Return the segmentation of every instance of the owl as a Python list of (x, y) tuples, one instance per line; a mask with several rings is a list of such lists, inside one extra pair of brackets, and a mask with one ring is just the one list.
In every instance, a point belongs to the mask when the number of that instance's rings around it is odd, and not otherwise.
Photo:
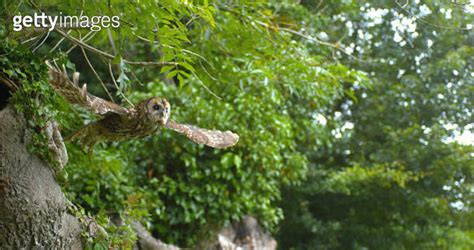
[(230, 131), (208, 130), (191, 125), (178, 123), (170, 119), (171, 108), (169, 103), (166, 99), (159, 97), (153, 97), (143, 100), (133, 107), (126, 108), (88, 93), (86, 83), (80, 88), (78, 84), (79, 80), (79, 72), (74, 73), (71, 81), (63, 67), (62, 71), (47, 61), (50, 77), (49, 82), (52, 87), (70, 103), (79, 105), (101, 116), (102, 119), (92, 122), (84, 126), (65, 138), (65, 140), (77, 140), (87, 147), (91, 147), (96, 143), (102, 141), (113, 141), (144, 137), (155, 133), (162, 128), (165, 128), (173, 130), (184, 135), (195, 143), (202, 144), (215, 148), (225, 148), (233, 146), (238, 142), (240, 136)]

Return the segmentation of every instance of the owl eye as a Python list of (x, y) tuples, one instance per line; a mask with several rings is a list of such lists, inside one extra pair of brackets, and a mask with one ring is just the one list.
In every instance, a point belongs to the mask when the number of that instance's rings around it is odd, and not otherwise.
[(161, 107), (159, 105), (155, 104), (154, 106), (153, 104), (153, 109), (158, 111), (158, 109), (159, 111)]

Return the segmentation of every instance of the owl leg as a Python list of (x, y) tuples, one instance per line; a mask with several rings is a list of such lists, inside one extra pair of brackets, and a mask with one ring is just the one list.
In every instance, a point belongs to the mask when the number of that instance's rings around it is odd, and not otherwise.
[(71, 141), (75, 140), (79, 137), (79, 133), (81, 129), (74, 131), (73, 133), (65, 137), (64, 136), (64, 141), (68, 142)]
[(88, 158), (90, 165), (94, 164), (93, 157), (93, 152), (95, 145), (101, 138), (101, 129), (99, 125), (94, 122), (84, 126), (77, 130), (72, 133), (65, 138), (65, 141), (77, 141), (80, 147), (80, 149)]
[(66, 141), (77, 141), (86, 148), (88, 153), (89, 152), (93, 149), (95, 144), (98, 142), (100, 135), (100, 127), (94, 122), (82, 127), (65, 138)]

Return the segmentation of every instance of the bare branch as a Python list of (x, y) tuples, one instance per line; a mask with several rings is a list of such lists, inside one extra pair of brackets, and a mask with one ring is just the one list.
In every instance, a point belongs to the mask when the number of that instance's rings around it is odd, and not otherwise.
[(144, 85), (136, 75), (133, 70), (131, 71), (130, 72), (135, 79), (136, 79), (139, 84), (139, 85), (144, 86)]
[[(65, 39), (65, 37), (62, 37), (53, 47), (50, 51), (50, 53), (51, 53), (56, 50), (59, 46)], [(67, 33), (69, 34), (71, 31), (70, 29)]]
[[(81, 41), (86, 42), (93, 38), (98, 32), (89, 31), (85, 36), (80, 38)], [(73, 46), (66, 51), (66, 54), (69, 54), (72, 50), (78, 46), (77, 44), (73, 44)], [(65, 38), (64, 36), (63, 38)]]
[(138, 222), (132, 222), (131, 224), (138, 237), (138, 243), (142, 249), (147, 249), (168, 250), (179, 250), (179, 248), (171, 245), (166, 244), (155, 238), (147, 231), (145, 227)]
[(288, 28), (272, 26), (266, 23), (256, 20), (254, 22), (260, 25), (274, 30), (278, 30), (285, 31), (287, 32), (301, 37), (314, 42), (318, 44), (330, 47), (342, 52), (348, 56), (352, 59), (362, 62), (367, 62), (364, 60), (360, 59), (349, 53), (344, 50), (339, 44), (340, 43), (335, 43), (335, 44), (322, 41), (314, 37), (309, 36), (297, 31)]
[(44, 38), (32, 51), (33, 52), (34, 52), (42, 46), (45, 42), (49, 36), (50, 35), (50, 31), (48, 29), (48, 31)]
[[(59, 29), (54, 30), (67, 39), (76, 44), (82, 48), (86, 49), (92, 52), (100, 55), (106, 58), (111, 60), (115, 59), (115, 56), (113, 55), (98, 49), (74, 37)], [(123, 60), (126, 64), (137, 65), (145, 66), (152, 65), (159, 66), (172, 65), (179, 65), (175, 62), (165, 62), (143, 61), (131, 61), (124, 59)]]
[(11, 80), (7, 78), (4, 78), (1, 74), (0, 76), (0, 83), (2, 83), (11, 90), (14, 91), (15, 91), (19, 88), (17, 84)]
[[(110, 75), (115, 86), (119, 91), (120, 89), (115, 79), (115, 77), (113, 73), (112, 66), (112, 65), (109, 61), (108, 66)], [(127, 102), (130, 106), (134, 106), (132, 102), (120, 91), (119, 92), (119, 93)]]
[(109, 28), (107, 28), (107, 34), (109, 41), (110, 44), (113, 52), (115, 56), (117, 54), (116, 49), (116, 47), (112, 36), (111, 29)]
[[(244, 18), (251, 22), (253, 26), (253, 24), (257, 24), (266, 28), (269, 29), (276, 31), (285, 31), (290, 33), (296, 35), (324, 46), (330, 47), (345, 54), (354, 60), (365, 63), (369, 63), (369, 61), (363, 60), (358, 58), (351, 54), (347, 52), (341, 47), (339, 43), (330, 43), (322, 41), (314, 37), (309, 36), (295, 30), (287, 28), (276, 26), (257, 20), (251, 19), (248, 17), (244, 16)], [(231, 13), (236, 15), (240, 15), (240, 13), (238, 13), (232, 10), (226, 8), (222, 8), (222, 10), (227, 11)]]
[(83, 47), (80, 47), (86, 61), (93, 72), (101, 84), (104, 90), (107, 94), (110, 99), (114, 102), (114, 100), (112, 96), (106, 87), (104, 83), (98, 74), (95, 70), (87, 56), (86, 52)]
[(39, 36), (40, 35), (36, 36), (35, 36), (26, 40), (22, 41), (21, 40), (21, 44), (24, 44), (34, 40), (38, 38)]

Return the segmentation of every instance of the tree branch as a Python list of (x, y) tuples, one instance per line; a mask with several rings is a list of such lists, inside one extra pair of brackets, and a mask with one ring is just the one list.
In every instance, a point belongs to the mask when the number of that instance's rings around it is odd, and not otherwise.
[[(106, 58), (111, 60), (115, 59), (115, 56), (104, 51), (98, 49), (74, 37), (59, 29), (55, 29), (56, 32), (67, 39), (76, 44), (82, 48), (86, 49), (92, 52), (100, 55)], [(123, 59), (124, 62), (131, 65), (137, 65), (146, 66), (153, 65), (157, 66), (174, 65), (178, 65), (178, 63), (174, 62), (165, 62), (143, 61), (132, 61), (125, 59)]]
[[(257, 20), (250, 19), (249, 17), (244, 16), (243, 18), (248, 19), (246, 20), (255, 23), (268, 29), (271, 29), (275, 31), (284, 31), (301, 37), (314, 42), (318, 44), (332, 48), (345, 54), (354, 60), (365, 63), (368, 63), (368, 61), (362, 60), (347, 52), (342, 48), (341, 47), (339, 43), (330, 43), (322, 41), (314, 37), (311, 37), (295, 30), (287, 28), (276, 26)], [(235, 11), (225, 8), (220, 8), (223, 10), (232, 13), (232, 14), (241, 16), (241, 14)]]
[(132, 222), (131, 224), (138, 237), (139, 238), (138, 243), (141, 249), (152, 250), (150, 249), (161, 250), (179, 250), (180, 248), (170, 245), (164, 243), (159, 240), (154, 238), (139, 222)]
[(83, 47), (81, 47), (81, 50), (83, 54), (86, 61), (93, 72), (101, 84), (104, 90), (105, 91), (112, 102), (115, 102), (111, 94), (106, 87), (104, 83), (98, 74), (95, 70), (90, 61)]

